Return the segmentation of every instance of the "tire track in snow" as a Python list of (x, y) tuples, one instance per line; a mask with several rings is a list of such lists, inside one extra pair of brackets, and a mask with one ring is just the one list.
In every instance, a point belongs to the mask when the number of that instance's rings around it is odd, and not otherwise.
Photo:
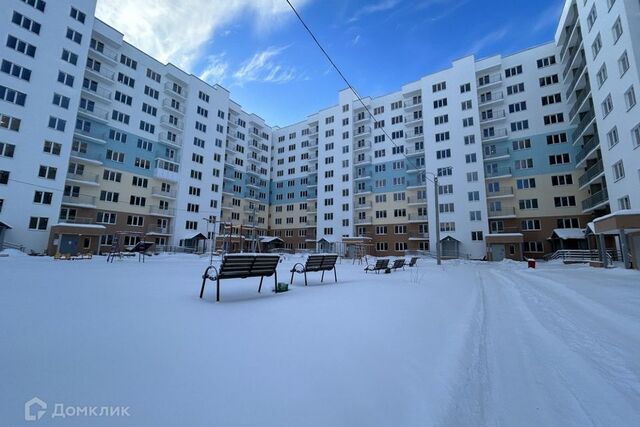
[[(509, 277), (506, 272), (494, 270), (490, 273), (497, 277), (504, 287), (515, 291), (522, 302), (523, 315), (533, 319), (539, 328), (531, 329), (532, 342), (538, 341), (541, 348), (535, 349), (533, 355), (540, 357), (546, 357), (539, 349), (551, 346), (553, 363), (548, 367), (563, 384), (563, 390), (550, 390), (551, 394), (561, 392), (578, 404), (589, 422), (599, 425), (619, 425), (626, 424), (633, 420), (639, 422), (640, 394), (637, 375), (626, 367), (626, 359), (602, 343), (597, 334), (597, 328), (588, 329), (585, 325), (576, 323), (576, 312), (571, 313), (556, 295), (545, 294), (537, 283), (532, 282), (533, 278), (511, 271), (517, 277)], [(557, 281), (552, 284), (558, 286)]]

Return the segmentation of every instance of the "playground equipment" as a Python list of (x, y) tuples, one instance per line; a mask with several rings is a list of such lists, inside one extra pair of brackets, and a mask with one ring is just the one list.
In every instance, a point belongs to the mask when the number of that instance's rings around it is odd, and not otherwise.
[[(125, 256), (135, 256), (136, 252), (138, 255), (138, 261), (144, 263), (145, 261), (146, 253), (154, 243), (152, 242), (146, 242), (146, 234), (142, 232), (119, 231), (114, 233), (112, 244), (107, 257), (107, 263), (112, 263), (117, 256), (120, 260)], [(124, 241), (126, 236), (132, 237), (137, 243), (131, 247), (126, 247)]]

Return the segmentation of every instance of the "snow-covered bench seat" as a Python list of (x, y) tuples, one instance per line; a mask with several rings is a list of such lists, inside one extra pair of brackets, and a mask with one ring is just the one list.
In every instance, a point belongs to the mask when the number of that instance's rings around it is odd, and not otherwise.
[(378, 259), (375, 264), (365, 266), (365, 272), (372, 271), (376, 272), (377, 273), (382, 270), (384, 271), (388, 269), (389, 263), (389, 259)]
[(402, 268), (404, 271), (405, 262), (405, 258), (395, 259), (393, 264), (390, 268), (393, 270), (396, 270)]
[(321, 281), (323, 283), (324, 272), (333, 270), (335, 282), (337, 283), (337, 275), (335, 266), (338, 256), (337, 254), (316, 254), (314, 255), (309, 255), (304, 264), (300, 263), (296, 263), (291, 270), (291, 277), (290, 284), (293, 284), (294, 273), (304, 274), (305, 286), (307, 286), (307, 272), (322, 272)]
[(216, 281), (216, 301), (220, 300), (220, 280), (225, 279), (260, 277), (260, 284), (258, 290), (260, 293), (264, 277), (275, 276), (275, 282), (277, 286), (277, 273), (276, 269), (280, 258), (278, 255), (257, 254), (231, 254), (223, 256), (219, 269), (212, 265), (207, 268), (202, 276), (203, 280), (200, 295), (201, 299), (203, 296), (206, 280)]

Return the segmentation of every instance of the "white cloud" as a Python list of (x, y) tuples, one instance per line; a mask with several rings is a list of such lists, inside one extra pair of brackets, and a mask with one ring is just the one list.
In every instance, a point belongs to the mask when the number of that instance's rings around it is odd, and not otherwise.
[(351, 44), (353, 46), (354, 46), (358, 44), (361, 38), (361, 36), (362, 35), (358, 34), (352, 39)]
[(233, 73), (234, 82), (239, 85), (251, 82), (283, 83), (300, 78), (304, 78), (304, 76), (298, 74), (295, 68), (283, 65), (276, 62), (276, 58), (290, 46), (284, 46), (278, 47), (272, 46), (262, 51), (255, 53), (251, 58), (244, 62), (240, 68)]
[(353, 22), (358, 21), (361, 17), (372, 14), (389, 10), (393, 8), (400, 3), (400, 0), (382, 0), (372, 4), (366, 5), (354, 13), (354, 15), (347, 22)]
[(486, 48), (505, 38), (509, 32), (509, 29), (506, 25), (505, 27), (499, 28), (489, 33), (483, 37), (477, 40), (472, 44), (468, 50), (468, 54), (476, 54), (476, 55)]
[(207, 58), (204, 67), (199, 76), (203, 80), (211, 84), (221, 84), (226, 79), (229, 66), (228, 62), (225, 61), (225, 53), (220, 53), (222, 54), (211, 55)]
[[(96, 16), (123, 33), (127, 41), (163, 62), (170, 62), (190, 72), (201, 52), (202, 47), (217, 31), (234, 19), (244, 14), (252, 14), (255, 18), (256, 29), (263, 31), (272, 28), (283, 20), (292, 17), (292, 13), (287, 3), (282, 0), (226, 0), (213, 2), (208, 0), (98, 0)], [(295, 0), (295, 6), (300, 7), (312, 0)]]

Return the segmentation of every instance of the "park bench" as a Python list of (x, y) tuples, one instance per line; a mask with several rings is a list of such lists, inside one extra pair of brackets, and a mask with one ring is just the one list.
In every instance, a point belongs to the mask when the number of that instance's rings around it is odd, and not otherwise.
[(300, 263), (296, 263), (291, 270), (291, 277), (290, 284), (293, 284), (294, 273), (304, 274), (305, 286), (307, 286), (307, 272), (322, 272), (321, 284), (323, 281), (325, 271), (334, 271), (334, 278), (337, 283), (337, 275), (335, 266), (338, 256), (337, 254), (318, 254), (316, 255), (309, 255), (304, 264)]
[(405, 259), (403, 258), (399, 259), (394, 260), (393, 264), (391, 267), (392, 270), (396, 270), (400, 268), (401, 268), (404, 270), (405, 263)]
[(260, 293), (264, 277), (275, 276), (275, 282), (277, 287), (277, 274), (276, 270), (280, 257), (276, 255), (248, 254), (230, 254), (223, 257), (222, 262), (219, 269), (212, 265), (207, 268), (202, 276), (203, 280), (200, 295), (201, 299), (203, 296), (206, 280), (216, 281), (216, 301), (219, 301), (220, 295), (220, 280), (240, 278), (260, 277), (260, 284), (258, 290)]
[(413, 267), (417, 265), (418, 257), (412, 257), (407, 265), (409, 267)]
[(389, 263), (389, 259), (378, 259), (374, 265), (367, 265), (364, 270), (366, 271), (364, 272), (373, 271), (377, 273), (382, 270), (385, 271), (388, 267)]

